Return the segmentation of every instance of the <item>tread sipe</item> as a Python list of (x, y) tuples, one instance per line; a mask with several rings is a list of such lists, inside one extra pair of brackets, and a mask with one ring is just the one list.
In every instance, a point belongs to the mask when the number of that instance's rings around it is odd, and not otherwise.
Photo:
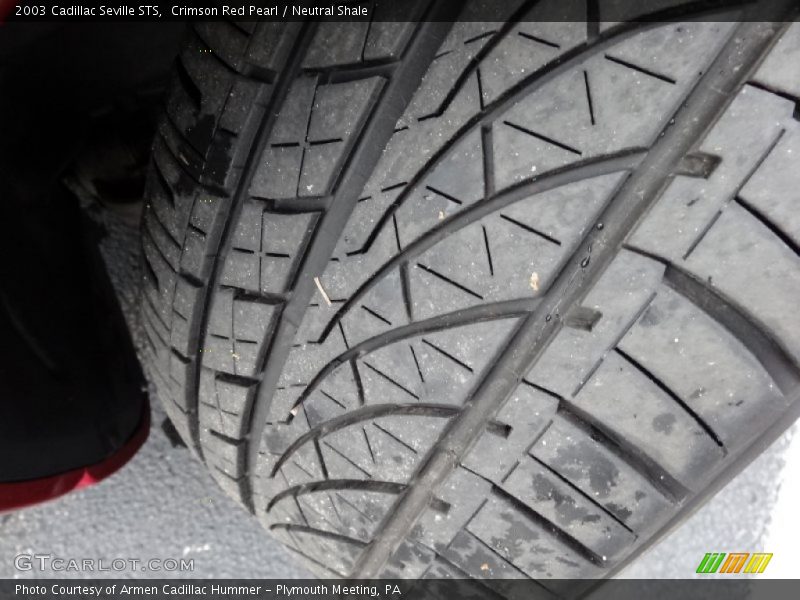
[(725, 483), (797, 417), (800, 376), (800, 214), (796, 209), (800, 147), (800, 80), (789, 66), (800, 62), (800, 25), (787, 22), (792, 2), (765, 2), (743, 13), (684, 2), (631, 22), (603, 19), (605, 1), (589, 7), (599, 24), (578, 21), (588, 8), (554, 0), (507, 2), (505, 22), (472, 22), (470, 1), (455, 15), (454, 3), (414, 2), (415, 23), (382, 22), (380, 4), (371, 23), (196, 23), (182, 54), (155, 147), (142, 239), (146, 261), (143, 308), (149, 372), (176, 428), (223, 488), (255, 514), (278, 539), (324, 577), (482, 578), (501, 597), (515, 596), (502, 578), (533, 578), (545, 594), (561, 595), (582, 588), (574, 580), (610, 576)]

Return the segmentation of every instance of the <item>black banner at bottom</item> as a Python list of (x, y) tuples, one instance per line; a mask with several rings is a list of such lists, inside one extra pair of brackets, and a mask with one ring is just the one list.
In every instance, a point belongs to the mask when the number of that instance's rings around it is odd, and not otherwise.
[(75, 600), (80, 599), (127, 600), (134, 598), (144, 600), (290, 600), (449, 600), (453, 599), (524, 600), (567, 598), (588, 598), (600, 600), (668, 599), (695, 600), (790, 600), (800, 599), (800, 580), (763, 580), (733, 577), (728, 579), (659, 580), (512, 580), (490, 579), (480, 581), (447, 579), (401, 580), (395, 579), (365, 581), (325, 580), (123, 580), (104, 579), (86, 580), (0, 580), (0, 600)]

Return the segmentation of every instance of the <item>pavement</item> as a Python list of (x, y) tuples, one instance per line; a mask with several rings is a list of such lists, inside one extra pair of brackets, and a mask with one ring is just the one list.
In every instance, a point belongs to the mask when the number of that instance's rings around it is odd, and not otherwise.
[[(161, 427), (165, 416), (155, 395), (151, 394), (153, 413), (151, 436), (141, 450), (128, 465), (103, 483), (40, 506), (0, 516), (0, 578), (62, 577), (291, 578), (313, 577), (245, 511), (220, 491), (202, 465), (183, 447), (173, 445)], [(630, 578), (686, 578), (695, 576), (695, 569), (706, 552), (774, 552), (774, 556), (764, 576), (788, 578), (798, 577), (792, 550), (793, 532), (800, 531), (800, 428), (797, 423), (703, 507), (619, 575)], [(144, 341), (138, 322), (139, 241), (135, 206), (126, 213), (105, 212), (102, 216), (109, 234), (101, 245), (111, 277), (136, 344)], [(65, 558), (92, 558), (110, 564), (113, 559), (193, 559), (192, 571), (154, 572), (127, 567), (121, 571), (79, 573), (15, 569), (15, 556), (36, 553)]]

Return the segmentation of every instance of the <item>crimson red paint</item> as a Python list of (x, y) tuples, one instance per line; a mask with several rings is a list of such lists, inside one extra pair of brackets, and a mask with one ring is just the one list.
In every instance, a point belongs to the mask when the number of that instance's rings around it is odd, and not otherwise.
[(92, 485), (106, 478), (121, 468), (132, 458), (148, 438), (150, 426), (150, 404), (145, 403), (144, 410), (139, 426), (131, 438), (117, 451), (99, 463), (48, 477), (39, 479), (0, 484), (0, 512), (18, 509), (54, 499), (72, 491)]

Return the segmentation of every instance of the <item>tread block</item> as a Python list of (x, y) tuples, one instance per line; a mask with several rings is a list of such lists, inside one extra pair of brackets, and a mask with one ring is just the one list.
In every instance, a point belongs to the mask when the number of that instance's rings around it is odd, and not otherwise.
[[(306, 444), (295, 450), (290, 459), (283, 464), (280, 469), (280, 473), (286, 483), (287, 487), (291, 487), (302, 484), (313, 482), (325, 478), (320, 456), (312, 444)], [(323, 456), (323, 459), (327, 465), (327, 457)]]
[(208, 332), (205, 343), (204, 363), (213, 368), (235, 375), (252, 376), (256, 373), (258, 360), (264, 346), (268, 341), (267, 333), (271, 330), (276, 312), (276, 306), (257, 301), (250, 301), (236, 298), (235, 290), (227, 289), (219, 292), (212, 302), (208, 324)]
[(660, 283), (664, 269), (663, 265), (634, 253), (622, 250), (616, 257), (584, 300), (583, 305), (601, 312), (603, 316), (591, 331), (567, 328), (561, 330), (542, 357), (527, 375), (528, 380), (555, 392), (563, 397), (571, 397), (585, 385), (610, 351), (647, 306)]
[(686, 410), (637, 368), (616, 353), (610, 353), (590, 381), (573, 400), (576, 405), (591, 415), (608, 428), (627, 440), (668, 470), (678, 480), (691, 489), (700, 489), (702, 482), (724, 456), (723, 450)]
[(184, 245), (179, 267), (183, 273), (187, 273), (196, 279), (201, 280), (205, 279), (208, 275), (207, 271), (209, 267), (205, 254), (207, 243), (206, 236), (194, 230), (189, 229), (184, 239)]
[(204, 451), (204, 455), (207, 461), (213, 464), (216, 468), (234, 479), (238, 478), (242, 475), (243, 469), (243, 461), (244, 457), (241, 451), (243, 442), (242, 440), (235, 440), (223, 439), (218, 435), (211, 432), (214, 430), (206, 430), (201, 432), (201, 439), (203, 443)]
[[(766, 426), (786, 407), (779, 391), (755, 356), (719, 324), (675, 290), (662, 286), (654, 300), (639, 320), (620, 341), (619, 347), (635, 359), (677, 395), (715, 431), (728, 450), (735, 451), (747, 444), (747, 430)], [(665, 417), (658, 421), (671, 431), (670, 435), (686, 436), (685, 424), (677, 428), (678, 419), (671, 425), (666, 424), (672, 420)], [(585, 388), (588, 393), (593, 387), (591, 383)], [(655, 418), (651, 425), (657, 426)]]
[[(375, 5), (373, 22), (366, 40), (363, 53), (364, 61), (374, 61), (384, 59), (397, 59), (406, 47), (413, 30), (413, 26), (410, 22), (396, 21), (392, 18), (398, 14), (410, 14), (405, 12), (411, 5), (400, 7), (391, 3)], [(417, 7), (413, 10), (418, 14), (425, 4), (421, 2), (416, 2)]]
[(531, 456), (558, 473), (586, 495), (594, 498), (617, 518), (635, 531), (641, 531), (653, 525), (659, 517), (671, 508), (671, 503), (658, 492), (650, 483), (607, 448), (561, 417), (557, 417), (553, 423), (530, 450)]
[[(572, 69), (536, 90), (502, 116), (502, 122), (514, 124), (498, 128), (495, 134), (495, 147), (498, 190), (529, 177), (532, 168), (538, 173), (573, 162), (633, 147), (648, 147), (667, 122), (696, 76), (726, 39), (732, 27), (731, 23), (682, 23), (658, 28), (640, 33), (614, 47), (602, 55), (596, 54), (586, 59), (581, 68)], [(630, 67), (639, 65), (624, 58), (633, 57), (640, 62), (645, 55), (648, 74)], [(665, 43), (670, 44), (671, 52), (667, 54), (662, 51)], [(587, 79), (596, 84), (587, 89)], [(591, 94), (591, 105), (586, 93)]]
[(272, 528), (272, 533), (279, 535), (286, 534), (288, 538), (287, 545), (298, 549), (305, 556), (309, 557), (321, 565), (325, 565), (329, 569), (343, 576), (351, 570), (363, 546), (356, 541), (343, 538), (332, 537), (326, 534), (324, 530), (318, 530), (312, 527), (296, 527), (285, 528), (281, 534), (280, 529)]
[(518, 24), (513, 27), (508, 35), (503, 38), (480, 65), (480, 73), (484, 105), (493, 102), (511, 87), (557, 58), (567, 51), (586, 41), (587, 29), (581, 21), (585, 15), (581, 14), (584, 10), (580, 3), (563, 3), (556, 0), (535, 3)]
[(228, 438), (245, 439), (248, 432), (249, 422), (248, 418), (252, 405), (254, 389), (252, 385), (242, 385), (220, 379), (211, 369), (202, 369), (199, 390), (199, 402), (200, 421), (203, 425), (223, 434)]
[[(687, 268), (703, 280), (711, 279), (715, 287), (738, 304), (751, 309), (793, 357), (796, 363), (800, 361), (800, 319), (795, 308), (796, 300), (800, 295), (800, 282), (795, 275), (800, 267), (800, 255), (784, 243), (767, 227), (760, 223), (748, 212), (737, 205), (731, 205), (722, 214), (686, 262)], [(757, 268), (742, 268), (742, 265), (765, 265)], [(770, 290), (770, 294), (764, 294), (762, 290)]]
[(352, 347), (386, 332), (408, 324), (409, 318), (407, 307), (404, 300), (403, 275), (399, 269), (394, 269), (369, 290), (360, 301), (361, 311), (349, 311), (340, 322), (344, 330), (348, 345)]
[(337, 83), (319, 86), (315, 98), (307, 135), (309, 141), (318, 143), (335, 139), (345, 142), (360, 130), (364, 119), (384, 83), (384, 79), (379, 76), (342, 83)]
[(303, 66), (307, 69), (317, 69), (357, 63), (362, 60), (370, 23), (361, 21), (352, 22), (324, 22), (318, 27), (312, 44), (303, 61)]
[(800, 24), (795, 22), (789, 26), (773, 50), (757, 71), (753, 79), (767, 87), (795, 97), (800, 97), (800, 84), (793, 69), (800, 59)]
[(333, 478), (372, 478), (400, 483), (408, 481), (425, 452), (438, 438), (447, 422), (446, 418), (409, 415), (376, 418), (373, 422), (360, 423), (325, 435), (320, 441), (321, 449), (326, 461), (333, 460), (347, 471), (339, 474), (333, 466), (329, 470)]
[(242, 57), (251, 41), (251, 37), (232, 23), (224, 22), (216, 26), (209, 22), (197, 22), (192, 25), (194, 31), (203, 43), (213, 50), (216, 56), (234, 70), (240, 70)]
[(291, 51), (299, 32), (301, 24), (296, 22), (283, 23), (272, 21), (263, 21), (255, 24), (255, 28), (252, 32), (251, 42), (247, 48), (245, 58), (246, 64), (243, 71), (258, 79), (272, 81), (284, 63), (287, 56)]
[[(339, 416), (350, 410), (357, 409), (361, 404), (358, 384), (356, 380), (354, 371), (351, 363), (344, 363), (333, 370), (323, 383), (318, 390), (313, 391), (303, 403), (303, 407), (311, 427), (315, 427), (334, 417)], [(305, 387), (298, 387), (301, 392)]]
[(441, 554), (470, 520), (484, 502), (491, 489), (491, 483), (463, 468), (457, 468), (435, 494), (437, 500), (441, 502), (447, 510), (443, 511), (440, 507), (431, 507), (423, 514), (410, 535), (417, 541)]
[(482, 541), (486, 546), (532, 578), (543, 579), (566, 579), (599, 575), (600, 569), (587, 564), (587, 560), (543, 528), (528, 515), (523, 514), (507, 501), (497, 496), (491, 496), (483, 507), (468, 524), (467, 530)]
[(558, 401), (551, 396), (524, 384), (517, 387), (513, 395), (502, 407), (495, 418), (498, 422), (510, 428), (505, 438), (487, 431), (480, 437), (462, 461), (462, 465), (499, 485), (525, 454), (530, 445), (549, 427), (558, 407)]
[(519, 464), (502, 484), (502, 488), (518, 498), (535, 512), (567, 533), (598, 555), (605, 559), (612, 560), (628, 547), (637, 537), (607, 512), (578, 491), (555, 473), (528, 456)]
[(256, 293), (277, 294), (287, 289), (292, 282), (297, 265), (316, 221), (316, 214), (308, 213), (288, 215), (265, 213), (260, 202), (248, 202), (243, 208), (235, 229), (231, 251), (227, 254), (221, 280), (222, 285), (235, 287)]
[(333, 334), (323, 343), (316, 343), (296, 344), (291, 348), (287, 362), (287, 368), (282, 372), (278, 387), (284, 387), (309, 384), (318, 371), (321, 365), (326, 365), (344, 352), (348, 348), (340, 331), (334, 330)]
[[(492, 548), (468, 530), (461, 530), (443, 553), (443, 557), (470, 576), (477, 579), (491, 578), (490, 586), (494, 587), (493, 583), (498, 580), (509, 579), (519, 579), (522, 574), (508, 561)], [(498, 587), (502, 588), (498, 581)]]
[(382, 492), (358, 490), (349, 490), (345, 488), (313, 492), (296, 496), (285, 496), (265, 514), (268, 523), (279, 522), (287, 518), (279, 509), (287, 505), (299, 505), (305, 520), (312, 525), (323, 528), (366, 542), (371, 540), (380, 521), (390, 508), (395, 495)]
[(429, 565), (436, 555), (432, 550), (408, 540), (404, 540), (394, 553), (381, 573), (380, 577), (391, 578), (418, 579), (427, 569)]
[(484, 197), (484, 148), (479, 131), (474, 131), (459, 141), (442, 161), (403, 203), (396, 212), (398, 235), (403, 249), (445, 218), (451, 216), (472, 205)]
[[(680, 264), (690, 253), (718, 212), (728, 205), (739, 189), (747, 183), (748, 175), (773, 151), (773, 146), (786, 122), (791, 119), (792, 104), (786, 100), (746, 85), (737, 95), (729, 108), (714, 126), (700, 146), (699, 151), (721, 156), (720, 164), (707, 179), (676, 177), (669, 185), (652, 209), (629, 238), (632, 246)], [(749, 140), (747, 145), (733, 142), (743, 137)]]
[(739, 197), (791, 240), (795, 246), (800, 246), (800, 214), (791, 203), (784, 202), (786, 198), (791, 198), (800, 185), (800, 175), (795, 167), (796, 157), (800, 151), (800, 124), (786, 122), (786, 132), (750, 179), (739, 192)]

